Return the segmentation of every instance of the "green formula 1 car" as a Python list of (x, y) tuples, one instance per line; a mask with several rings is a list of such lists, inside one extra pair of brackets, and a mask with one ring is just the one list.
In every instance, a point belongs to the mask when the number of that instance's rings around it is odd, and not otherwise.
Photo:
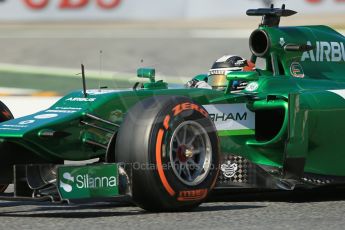
[[(265, 68), (248, 71), (231, 71), (225, 75), (227, 86), (223, 90), (196, 88), (171, 89), (166, 82), (155, 80), (154, 69), (142, 68), (138, 70), (138, 77), (150, 79), (147, 83), (136, 85), (130, 90), (109, 90), (105, 89), (87, 90), (84, 83), (84, 89), (70, 93), (48, 109), (29, 116), (15, 119), (4, 104), (0, 103), (0, 175), (1, 193), (10, 184), (14, 184), (14, 194), (2, 194), (3, 199), (71, 200), (109, 197), (122, 199), (129, 198), (140, 207), (152, 211), (175, 211), (192, 209), (204, 201), (212, 189), (269, 189), (288, 190), (345, 184), (345, 121), (345, 37), (327, 26), (311, 26), (279, 27), (280, 17), (294, 15), (294, 11), (272, 7), (246, 11), (249, 16), (262, 16), (262, 21), (258, 29), (254, 30), (249, 39), (252, 64), (261, 58), (266, 64)], [(234, 81), (248, 83), (244, 89), (233, 91)], [(63, 164), (72, 160), (73, 164)]]

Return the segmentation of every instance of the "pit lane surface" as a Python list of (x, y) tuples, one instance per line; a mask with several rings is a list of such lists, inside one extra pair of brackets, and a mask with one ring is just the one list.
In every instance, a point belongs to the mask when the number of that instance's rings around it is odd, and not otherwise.
[[(297, 195), (288, 195), (276, 194), (266, 195), (260, 199), (259, 195), (242, 197), (246, 202), (231, 199), (223, 197), (216, 202), (205, 203), (192, 212), (170, 213), (148, 213), (139, 208), (118, 203), (104, 202), (89, 204), (70, 205), (14, 202), (0, 202), (0, 229), (61, 229), (65, 230), (72, 229), (146, 229), (285, 229), (344, 229), (344, 224), (345, 190), (330, 190), (325, 192), (307, 193), (301, 193)], [(259, 199), (259, 201), (251, 201), (251, 199)]]

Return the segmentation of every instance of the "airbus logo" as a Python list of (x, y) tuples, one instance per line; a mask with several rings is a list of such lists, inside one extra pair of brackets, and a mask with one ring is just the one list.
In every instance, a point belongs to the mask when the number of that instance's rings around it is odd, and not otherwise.
[(340, 62), (345, 61), (345, 47), (343, 43), (344, 42), (335, 42), (317, 41), (316, 44), (312, 44), (310, 40), (309, 42), (308, 40), (307, 45), (315, 47), (315, 49), (308, 51), (304, 52), (302, 56), (301, 61), (323, 62)]

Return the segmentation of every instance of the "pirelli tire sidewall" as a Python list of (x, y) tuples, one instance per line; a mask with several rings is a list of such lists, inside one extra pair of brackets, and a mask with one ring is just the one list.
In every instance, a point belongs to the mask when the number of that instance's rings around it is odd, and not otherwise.
[[(217, 135), (216, 130), (205, 109), (187, 97), (177, 96), (155, 96), (141, 101), (132, 108), (127, 115), (119, 131), (115, 152), (115, 158), (118, 163), (120, 161), (134, 164), (132, 175), (132, 191), (134, 201), (141, 207), (147, 210), (154, 211), (180, 211), (192, 209), (204, 201), (214, 186), (218, 175), (219, 167), (219, 141)], [(175, 129), (184, 121), (194, 121), (201, 125), (207, 132), (211, 145), (212, 150), (211, 161), (211, 167), (204, 179), (195, 185), (189, 186), (182, 182), (176, 175), (171, 167), (169, 151), (171, 138)], [(130, 135), (132, 143), (127, 142)], [(140, 169), (139, 164), (144, 167)]]

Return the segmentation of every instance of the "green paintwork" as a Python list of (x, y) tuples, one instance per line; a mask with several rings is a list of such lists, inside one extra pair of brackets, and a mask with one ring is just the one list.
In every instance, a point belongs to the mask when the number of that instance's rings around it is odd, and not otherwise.
[(218, 136), (229, 136), (246, 135), (253, 135), (255, 134), (255, 130), (251, 129), (247, 129), (245, 130), (228, 130), (220, 131), (218, 132)]
[(62, 166), (58, 167), (57, 186), (60, 194), (63, 199), (71, 199), (92, 198), (107, 197), (111, 197), (119, 195), (119, 185), (118, 164), (103, 164), (101, 165), (79, 166)]
[[(287, 158), (300, 158), (305, 159), (305, 172), (334, 176), (345, 176), (345, 160), (343, 142), (345, 134), (345, 123), (343, 119), (345, 115), (345, 38), (331, 28), (324, 26), (272, 27), (261, 26), (258, 30), (264, 31), (268, 35), (270, 47), (263, 57), (267, 65), (264, 69), (259, 69), (255, 72), (230, 74), (228, 78), (229, 82), (235, 79), (251, 81), (246, 89), (240, 92), (230, 92), (230, 86), (225, 93), (221, 91), (205, 89), (167, 89), (167, 83), (154, 80), (154, 71), (150, 69), (138, 69), (138, 76), (149, 78), (150, 82), (144, 84), (143, 88), (135, 90), (89, 90), (85, 99), (81, 90), (68, 94), (47, 110), (25, 117), (5, 122), (0, 124), (0, 139), (4, 142), (11, 142), (21, 145), (50, 162), (58, 159), (69, 160), (85, 160), (104, 156), (108, 145), (119, 127), (91, 119), (87, 114), (91, 114), (120, 126), (127, 112), (133, 105), (146, 98), (156, 95), (176, 95), (187, 96), (202, 105), (217, 104), (246, 104), (248, 110), (256, 114), (266, 111), (283, 110), (283, 121), (277, 134), (268, 140), (259, 140), (255, 128), (227, 130), (219, 130), (220, 142), (222, 152), (240, 155), (257, 164), (272, 166), (283, 168)], [(287, 45), (308, 45), (315, 46), (314, 50), (304, 52), (300, 51), (287, 51), (283, 48)], [(68, 133), (68, 137), (52, 138), (41, 135), (47, 130)], [(57, 114), (57, 116), (44, 119), (36, 119), (37, 115)], [(99, 126), (102, 130), (86, 125), (84, 122)], [(90, 141), (97, 142), (100, 146), (90, 145)], [(208, 75), (198, 75), (197, 79), (202, 79)], [(272, 119), (267, 123), (267, 127), (276, 120)], [(24, 123), (32, 120), (35, 122), (28, 124)]]
[(150, 82), (155, 82), (155, 69), (151, 68), (139, 68), (137, 71), (137, 77), (142, 78), (146, 78), (150, 79)]
[(206, 74), (200, 74), (196, 76), (193, 78), (199, 81), (205, 81), (208, 77), (208, 75)]
[(155, 89), (166, 89), (168, 88), (168, 84), (167, 83), (162, 81), (163, 80), (156, 81), (155, 78), (155, 69), (151, 68), (139, 68), (137, 71), (137, 77), (142, 78), (147, 78), (151, 81), (147, 83), (143, 83), (143, 88), (152, 90)]
[(255, 71), (250, 71), (246, 72), (231, 72), (227, 74), (227, 80), (230, 82), (235, 80), (248, 81), (255, 81), (259, 80), (259, 77), (257, 72)]

